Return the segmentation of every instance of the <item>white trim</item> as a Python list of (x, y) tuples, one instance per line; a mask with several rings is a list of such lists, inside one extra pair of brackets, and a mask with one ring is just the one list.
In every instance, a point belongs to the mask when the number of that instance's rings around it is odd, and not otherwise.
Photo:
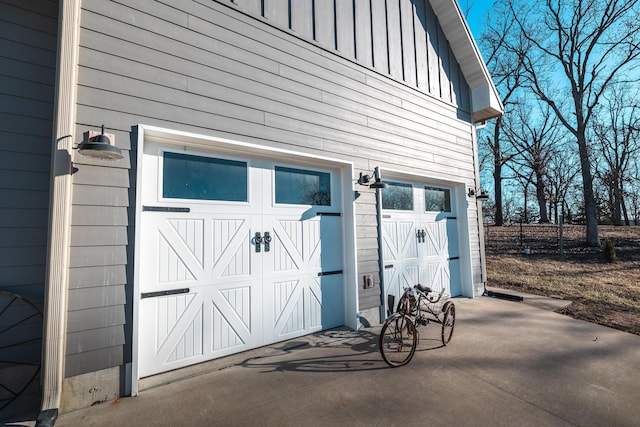
[(64, 373), (67, 324), (67, 302), (68, 294), (72, 183), (72, 165), (76, 112), (77, 80), (80, 21), (80, 0), (60, 1), (58, 20), (58, 52), (56, 68), (56, 83), (53, 139), (51, 161), (50, 211), (44, 310), (42, 380), (42, 411), (57, 411), (60, 406)]
[(226, 139), (203, 134), (199, 134), (139, 124), (138, 128), (144, 130), (145, 140), (175, 145), (187, 145), (204, 148), (209, 150), (213, 148), (223, 151), (234, 153), (244, 153), (248, 152), (257, 153), (263, 156), (278, 159), (288, 158), (310, 162), (316, 166), (318, 161), (322, 162), (330, 166), (336, 164), (349, 165), (353, 165), (353, 162), (343, 160), (329, 157), (308, 154), (291, 150), (271, 147), (267, 147), (262, 145), (235, 140)]
[(467, 198), (467, 186), (463, 184), (459, 184), (456, 188), (455, 196), (458, 208), (457, 214), (458, 222), (458, 236), (460, 259), (460, 269), (461, 291), (462, 295), (474, 299), (473, 266), (471, 248), (469, 212), (470, 204)]
[(137, 124), (137, 165), (136, 187), (134, 262), (132, 346), (132, 361), (130, 381), (131, 395), (139, 394), (138, 383), (140, 379), (138, 366), (139, 362), (138, 346), (139, 342), (139, 300), (141, 270), (140, 261), (141, 246), (140, 241), (141, 233), (142, 191), (144, 143), (149, 142), (187, 146), (236, 154), (251, 154), (283, 161), (295, 161), (319, 167), (325, 166), (339, 169), (341, 176), (342, 201), (344, 262), (343, 266), (344, 288), (344, 317), (346, 325), (353, 329), (358, 329), (357, 258), (355, 224), (354, 187), (353, 181), (354, 167), (353, 162), (322, 156), (312, 155), (295, 151), (262, 146), (255, 144), (153, 126)]
[[(476, 198), (473, 198), (477, 211), (477, 225), (479, 236), (479, 248), (481, 280), (482, 289), (480, 293), (473, 290), (473, 296), (480, 296), (486, 289), (487, 278), (486, 267), (486, 256), (485, 247), (482, 202)], [(473, 162), (474, 162), (475, 188), (477, 190), (481, 189), (480, 180), (480, 170), (479, 163), (477, 129), (473, 128), (472, 131), (472, 141), (474, 157)]]
[(129, 382), (128, 387), (131, 391), (131, 396), (136, 396), (139, 392), (139, 356), (138, 350), (139, 342), (139, 324), (138, 320), (139, 314), (139, 294), (141, 271), (140, 265), (141, 251), (141, 245), (135, 243), (140, 242), (141, 233), (141, 229), (140, 225), (141, 221), (142, 192), (140, 191), (142, 179), (142, 161), (144, 154), (143, 150), (144, 146), (145, 130), (143, 126), (137, 125), (137, 141), (136, 148), (137, 152), (136, 165), (137, 169), (136, 176), (135, 228), (134, 237), (134, 263), (133, 288), (132, 333), (132, 358), (130, 376), (125, 381)]
[(395, 169), (389, 168), (379, 167), (381, 176), (380, 177), (383, 182), (385, 181), (385, 177), (393, 179), (423, 182), (426, 180), (430, 183), (453, 187), (462, 183), (459, 181), (455, 181), (453, 180), (440, 178), (429, 175), (412, 172), (408, 172), (404, 170)]

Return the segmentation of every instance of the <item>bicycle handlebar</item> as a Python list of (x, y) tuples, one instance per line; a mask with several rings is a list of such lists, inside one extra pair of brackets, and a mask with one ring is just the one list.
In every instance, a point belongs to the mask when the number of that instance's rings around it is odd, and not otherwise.
[(421, 284), (417, 284), (416, 286), (415, 284), (415, 288), (421, 292), (427, 294), (432, 292), (432, 289), (428, 287), (422, 286)]

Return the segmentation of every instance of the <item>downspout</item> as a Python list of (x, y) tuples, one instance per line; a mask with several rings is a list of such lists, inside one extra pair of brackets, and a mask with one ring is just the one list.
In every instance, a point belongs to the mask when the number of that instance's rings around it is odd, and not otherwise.
[[(477, 215), (477, 221), (480, 257), (481, 276), (481, 280), (483, 288), (483, 295), (486, 295), (487, 291), (486, 286), (487, 282), (486, 271), (486, 260), (484, 234), (482, 204), (474, 195), (473, 199), (476, 205)], [(480, 190), (480, 176), (478, 154), (477, 131), (486, 127), (486, 121), (482, 121), (479, 125), (472, 125), (472, 150), (474, 169), (475, 193), (478, 194)], [(475, 297), (475, 289), (472, 289), (472, 297)], [(473, 270), (472, 272), (472, 284), (473, 282)]]
[[(379, 279), (380, 287), (381, 308), (380, 309), (380, 322), (382, 323), (387, 316), (387, 310), (391, 309), (393, 312), (393, 307), (389, 308), (385, 297), (386, 290), (384, 261), (383, 256), (383, 241), (382, 218), (382, 197), (380, 188), (376, 188), (375, 191), (377, 227), (378, 251)], [(380, 172), (378, 167), (375, 167), (374, 172), (374, 178), (377, 180), (381, 180)]]
[(36, 422), (37, 427), (53, 426), (56, 422), (60, 406), (64, 373), (67, 318), (67, 302), (68, 294), (72, 182), (72, 165), (76, 111), (80, 5), (81, 0), (59, 0), (58, 33), (53, 139), (51, 169), (49, 215), (49, 229), (44, 311), (42, 363), (42, 399), (41, 410)]

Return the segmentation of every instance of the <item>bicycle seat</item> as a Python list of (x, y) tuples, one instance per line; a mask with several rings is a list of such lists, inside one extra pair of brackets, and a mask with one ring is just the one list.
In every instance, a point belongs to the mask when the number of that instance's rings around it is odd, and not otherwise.
[(414, 287), (419, 291), (424, 293), (427, 294), (433, 291), (432, 290), (432, 289), (428, 287), (423, 286), (420, 284), (418, 284)]

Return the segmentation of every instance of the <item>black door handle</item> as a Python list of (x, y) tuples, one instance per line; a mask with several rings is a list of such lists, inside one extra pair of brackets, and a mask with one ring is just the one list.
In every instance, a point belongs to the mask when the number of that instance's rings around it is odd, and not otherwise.
[(270, 250), (270, 242), (272, 241), (272, 237), (271, 237), (269, 232), (264, 232), (264, 246), (265, 252), (269, 252)]
[(263, 239), (260, 232), (256, 232), (254, 237), (255, 247), (255, 252), (261, 252), (261, 244), (263, 240)]

